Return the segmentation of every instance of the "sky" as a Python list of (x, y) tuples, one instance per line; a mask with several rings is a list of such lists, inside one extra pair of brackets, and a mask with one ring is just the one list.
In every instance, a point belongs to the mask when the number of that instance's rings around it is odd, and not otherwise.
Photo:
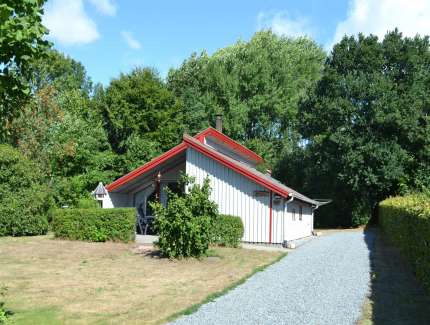
[(205, 50), (210, 54), (220, 48), (233, 44), (239, 39), (249, 40), (256, 31), (271, 28), (275, 34), (293, 37), (307, 36), (312, 38), (327, 51), (346, 34), (354, 35), (360, 32), (383, 37), (386, 32), (397, 27), (407, 36), (430, 35), (430, 0), (259, 0), (219, 0), (215, 1), (193, 0), (172, 1), (160, 0), (48, 0), (44, 9), (43, 23), (50, 31), (49, 39), (53, 42), (55, 48), (81, 62), (85, 67), (93, 82), (107, 85), (112, 78), (117, 78), (121, 72), (126, 73), (137, 66), (148, 66), (156, 68), (162, 77), (166, 76), (169, 68), (178, 66), (194, 52)]

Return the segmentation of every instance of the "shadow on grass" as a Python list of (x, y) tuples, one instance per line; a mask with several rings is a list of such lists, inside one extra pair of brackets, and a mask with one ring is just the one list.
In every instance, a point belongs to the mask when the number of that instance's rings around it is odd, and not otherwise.
[(360, 325), (369, 324), (381, 325), (430, 324), (430, 296), (417, 281), (406, 260), (400, 255), (398, 250), (386, 242), (378, 229), (374, 227), (370, 227), (365, 230), (365, 240), (369, 250), (371, 265), (371, 290), (370, 295), (364, 306), (363, 313), (363, 317), (359, 322)]

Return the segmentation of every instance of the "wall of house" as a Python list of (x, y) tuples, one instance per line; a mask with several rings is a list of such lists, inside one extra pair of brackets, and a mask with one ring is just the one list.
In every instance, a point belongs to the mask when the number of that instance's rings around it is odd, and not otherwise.
[[(306, 237), (311, 235), (313, 230), (313, 211), (312, 207), (308, 204), (295, 200), (294, 200), (286, 205), (286, 216), (284, 226), (284, 232), (287, 240), (291, 240)], [(300, 220), (300, 207), (302, 207), (302, 220)], [(293, 217), (295, 211), (295, 220)]]
[(250, 242), (269, 242), (269, 195), (261, 196), (255, 196), (255, 191), (264, 191), (265, 188), (215, 161), (198, 152), (191, 148), (187, 149), (187, 156), (186, 171), (188, 175), (195, 177), (197, 183), (202, 184), (207, 175), (210, 180), (212, 190), (211, 199), (217, 203), (219, 207), (219, 212), (223, 214), (229, 214), (241, 217), (244, 224), (245, 232), (244, 231), (243, 241)]
[(118, 193), (112, 193), (108, 192), (105, 196), (102, 201), (102, 208), (109, 208), (128, 207), (133, 206), (133, 199), (132, 195), (128, 194)]
[[(197, 183), (202, 184), (204, 179), (208, 176), (210, 180), (212, 189), (211, 199), (217, 203), (219, 207), (219, 212), (223, 214), (229, 214), (241, 217), (245, 230), (242, 240), (246, 242), (269, 243), (270, 235), (269, 227), (270, 223), (270, 194), (265, 188), (191, 148), (187, 149), (187, 156), (186, 171), (188, 175), (195, 177)], [(311, 205), (297, 201), (288, 202), (284, 198), (280, 198), (272, 194), (272, 220), (271, 243), (276, 243), (280, 244), (287, 240), (293, 240), (311, 235), (313, 227), (313, 215)], [(256, 196), (254, 191), (267, 191), (267, 194), (262, 196)], [(301, 222), (299, 219), (299, 207), (302, 206), (303, 212)], [(292, 212), (294, 208), (296, 211), (296, 220), (292, 221)]]

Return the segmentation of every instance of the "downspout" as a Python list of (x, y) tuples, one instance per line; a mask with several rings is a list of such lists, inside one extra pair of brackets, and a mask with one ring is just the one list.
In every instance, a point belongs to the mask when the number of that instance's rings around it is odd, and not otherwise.
[(272, 220), (273, 214), (272, 203), (272, 199), (273, 193), (274, 192), (270, 191), (269, 200), (270, 200), (269, 205), (269, 242), (271, 245), (272, 241)]

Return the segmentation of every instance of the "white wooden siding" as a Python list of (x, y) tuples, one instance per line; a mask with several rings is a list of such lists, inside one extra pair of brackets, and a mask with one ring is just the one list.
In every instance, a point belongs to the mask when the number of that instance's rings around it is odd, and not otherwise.
[[(285, 240), (292, 240), (309, 236), (312, 234), (313, 226), (313, 210), (311, 206), (305, 203), (297, 201), (293, 201), (288, 203), (285, 210), (287, 214), (285, 219), (284, 230), (285, 236)], [(302, 206), (302, 220), (300, 220), (300, 206)], [(295, 220), (293, 220), (293, 210), (295, 210)]]
[(245, 227), (243, 241), (250, 242), (269, 242), (269, 203), (270, 195), (255, 197), (254, 191), (264, 191), (265, 188), (232, 170), (198, 152), (191, 148), (187, 150), (186, 174), (195, 177), (198, 184), (202, 184), (204, 179), (208, 176), (210, 180), (212, 190), (211, 199), (217, 203), (219, 208), (219, 212), (223, 214), (229, 214), (241, 217)]
[(116, 193), (107, 193), (107, 195), (103, 198), (102, 207), (106, 208), (127, 207), (132, 206), (133, 202), (132, 201), (132, 197), (130, 194)]

